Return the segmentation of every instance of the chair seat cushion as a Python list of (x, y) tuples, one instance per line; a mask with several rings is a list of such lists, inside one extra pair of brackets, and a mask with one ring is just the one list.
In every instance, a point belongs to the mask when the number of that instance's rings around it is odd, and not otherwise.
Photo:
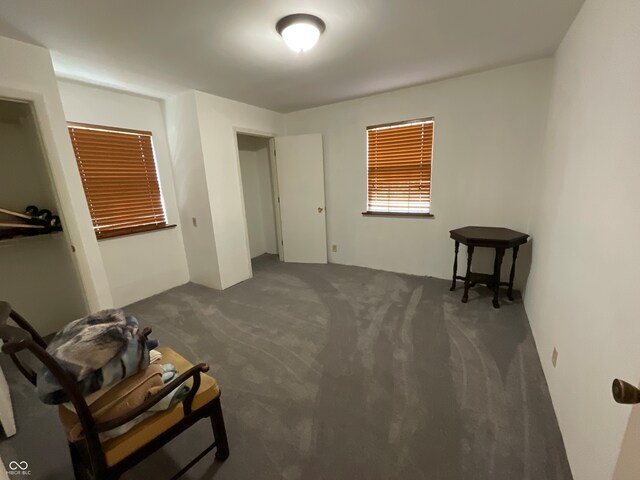
[[(118, 463), (176, 424), (185, 417), (182, 403), (179, 403), (169, 409), (155, 414), (146, 419), (121, 436), (104, 441), (102, 445), (108, 467), (110, 467)], [(196, 394), (192, 404), (193, 411), (203, 407), (219, 396), (220, 391), (216, 381), (213, 377), (201, 373), (201, 384)], [(158, 349), (162, 354), (161, 363), (172, 363), (180, 374), (194, 366), (184, 358), (170, 348), (163, 347)], [(68, 415), (76, 415), (61, 405), (59, 412), (63, 424), (69, 421)], [(190, 387), (194, 381), (190, 379), (186, 382)]]

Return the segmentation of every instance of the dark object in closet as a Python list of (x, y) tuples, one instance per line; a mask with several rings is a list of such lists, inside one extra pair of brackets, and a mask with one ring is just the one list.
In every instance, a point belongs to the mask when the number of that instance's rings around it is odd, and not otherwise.
[[(204, 374), (210, 368), (205, 362), (194, 366), (170, 349), (163, 349), (163, 360), (175, 365), (181, 374), (155, 394), (146, 399), (144, 403), (115, 419), (97, 423), (77, 385), (54, 358), (46, 352), (47, 343), (27, 321), (10, 307), (8, 303), (0, 301), (0, 338), (4, 343), (0, 351), (9, 355), (17, 367), (30, 383), (36, 385), (36, 373), (16, 356), (20, 351), (28, 351), (44, 364), (57, 378), (69, 396), (77, 413), (77, 420), (82, 424), (83, 438), (68, 444), (76, 480), (114, 480), (200, 420), (209, 419), (212, 426), (214, 441), (173, 477), (178, 478), (215, 448), (217, 460), (224, 461), (230, 455), (220, 401), (220, 389), (214, 378)], [(172, 393), (178, 386), (187, 381), (192, 383), (191, 390), (185, 399), (167, 411), (157, 413), (137, 425), (127, 433), (102, 443), (98, 434), (118, 427), (132, 420)], [(141, 333), (145, 337), (151, 333), (151, 329), (147, 328)], [(8, 318), (16, 323), (17, 327), (7, 325)]]
[(44, 221), (49, 222), (50, 218), (52, 217), (52, 213), (49, 209), (44, 209), (39, 211), (37, 215), (35, 217)]
[(26, 207), (25, 212), (28, 215), (34, 217), (32, 216), (36, 216), (39, 210), (37, 206), (31, 205)]
[[(468, 226), (462, 228), (451, 230), (450, 237), (455, 240), (455, 252), (452, 284), (450, 291), (455, 290), (457, 279), (464, 280), (464, 293), (461, 301), (465, 304), (468, 300), (468, 294), (469, 288), (479, 283), (484, 284), (494, 291), (493, 302), (494, 308), (501, 308), (498, 300), (499, 286), (508, 286), (507, 298), (512, 301), (513, 285), (515, 273), (515, 268), (519, 246), (527, 242), (529, 235), (505, 228), (492, 227)], [(495, 248), (494, 270), (492, 274), (476, 273), (471, 271), (472, 259), (475, 247)], [(500, 277), (502, 261), (507, 248), (513, 248), (513, 256), (509, 282), (501, 282)], [(466, 275), (462, 277), (457, 275), (457, 260), (460, 243), (466, 245), (468, 253)]]
[(11, 220), (4, 220), (0, 219), (0, 240), (13, 238), (19, 236), (30, 236), (46, 234), (62, 230), (60, 218), (47, 209), (40, 210), (37, 206), (31, 205), (26, 207), (25, 213), (16, 212), (8, 209), (0, 208), (0, 213), (11, 218)]

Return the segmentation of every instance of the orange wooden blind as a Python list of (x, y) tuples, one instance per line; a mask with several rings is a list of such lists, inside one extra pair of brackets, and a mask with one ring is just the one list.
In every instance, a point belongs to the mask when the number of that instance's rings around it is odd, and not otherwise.
[(368, 141), (368, 195), (367, 210), (371, 212), (410, 213), (429, 213), (431, 201), (431, 176), (433, 133), (434, 124), (433, 119), (422, 119), (396, 124), (368, 127), (367, 131)]
[(69, 124), (69, 131), (92, 220), (94, 230), (98, 239), (122, 235), (166, 227), (167, 223), (158, 178), (150, 132), (120, 129), (93, 125)]

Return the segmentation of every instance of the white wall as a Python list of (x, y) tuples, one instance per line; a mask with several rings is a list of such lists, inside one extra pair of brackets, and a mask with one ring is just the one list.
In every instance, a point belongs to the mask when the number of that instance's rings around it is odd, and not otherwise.
[(209, 196), (213, 219), (215, 240), (220, 274), (220, 284), (223, 289), (250, 278), (252, 274), (245, 212), (242, 192), (236, 133), (240, 132), (261, 134), (267, 136), (275, 136), (283, 132), (283, 115), (264, 109), (196, 91), (195, 94)]
[[(587, 0), (557, 52), (544, 157), (540, 163), (539, 198), (532, 227), (534, 239), (533, 264), (526, 297), (526, 307), (548, 382), (574, 476), (578, 480), (611, 479), (631, 408), (614, 404), (610, 390), (611, 380), (617, 376), (636, 384), (640, 376), (640, 323), (638, 304), (640, 252), (634, 241), (640, 236), (640, 213), (638, 198), (640, 183), (640, 55), (640, 3), (636, 0)], [(625, 450), (636, 458), (640, 452), (640, 433), (636, 429), (628, 440), (634, 443)], [(620, 466), (617, 478), (638, 478), (639, 473)], [(550, 359), (554, 345), (559, 351), (557, 368), (551, 368)]]
[(196, 91), (190, 91), (166, 101), (167, 127), (174, 159), (174, 166), (181, 217), (185, 225), (198, 210), (197, 227), (191, 226), (185, 228), (185, 246), (192, 280), (215, 288), (224, 289), (251, 277), (250, 252), (243, 198), (236, 136), (237, 132), (253, 133), (265, 136), (275, 136), (283, 131), (283, 116), (278, 113)]
[[(265, 136), (275, 136), (283, 131), (283, 116), (278, 113), (197, 91), (189, 91), (165, 101), (167, 129), (174, 160), (174, 170), (180, 213), (184, 226), (185, 245), (191, 280), (213, 288), (224, 289), (251, 277), (250, 250), (242, 190), (236, 132), (252, 133)], [(193, 216), (196, 220), (197, 226), (192, 223)]]
[(189, 281), (189, 276), (175, 191), (171, 159), (166, 134), (163, 107), (158, 100), (59, 79), (58, 85), (67, 121), (151, 131), (159, 177), (168, 223), (178, 225), (174, 228), (100, 240), (99, 245), (115, 306), (124, 306)]
[(273, 175), (271, 168), (271, 159), (269, 153), (269, 142), (265, 138), (265, 145), (255, 152), (257, 166), (259, 171), (258, 175), (259, 183), (261, 215), (263, 219), (265, 246), (264, 253), (274, 254), (278, 253), (276, 226), (276, 216), (274, 208), (274, 187), (272, 183)]
[[(393, 271), (450, 278), (453, 259), (453, 242), (449, 237), (449, 230), (466, 225), (497, 225), (528, 232), (532, 191), (531, 179), (540, 156), (547, 109), (551, 64), (550, 60), (542, 60), (289, 114), (285, 118), (287, 134), (322, 133), (324, 142), (328, 243), (337, 245), (338, 252), (329, 252), (329, 262), (365, 266)], [(371, 125), (431, 116), (435, 117), (432, 202), (433, 219), (365, 217), (360, 214), (366, 209), (366, 126)], [(521, 286), (526, 278), (529, 246), (522, 248), (517, 284)], [(477, 269), (492, 270), (491, 252), (481, 249), (478, 253)], [(506, 258), (503, 267), (506, 273), (511, 261)], [(460, 258), (464, 265), (464, 253)]]
[(274, 254), (278, 253), (276, 239), (276, 229), (269, 152), (269, 142), (266, 138), (238, 135), (238, 143), (244, 201), (248, 230), (251, 258), (267, 253)]
[(209, 200), (196, 106), (194, 92), (187, 92), (165, 101), (165, 117), (167, 125), (167, 132), (172, 155), (173, 169), (179, 213), (183, 228), (183, 236), (190, 280), (209, 287), (220, 289), (221, 285), (213, 231), (213, 222)]
[[(59, 232), (49, 235), (0, 240), (0, 299), (9, 302), (14, 309), (27, 318), (41, 334), (53, 333), (68, 322), (84, 315), (87, 307), (69, 246), (64, 235)], [(2, 154), (0, 161), (0, 207), (22, 213), (27, 205), (35, 205), (42, 209), (47, 208), (55, 214), (59, 211), (38, 135), (32, 118), (26, 118), (18, 123), (0, 123), (0, 147)], [(20, 220), (1, 214), (2, 221), (16, 221)], [(0, 110), (5, 102), (0, 101)], [(29, 108), (25, 105), (27, 117)]]
[(91, 221), (68, 133), (49, 52), (43, 48), (0, 37), (0, 97), (19, 98), (32, 102), (35, 108), (39, 133), (43, 141), (45, 153), (52, 178), (65, 230), (64, 234), (75, 248), (74, 256), (80, 276), (89, 309), (93, 311), (112, 306), (112, 299), (108, 281), (96, 239), (91, 226)]

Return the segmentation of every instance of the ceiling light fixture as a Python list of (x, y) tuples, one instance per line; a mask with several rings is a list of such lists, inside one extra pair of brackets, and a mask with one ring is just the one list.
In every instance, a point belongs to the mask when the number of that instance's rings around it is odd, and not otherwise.
[(307, 14), (293, 14), (284, 17), (279, 20), (276, 25), (276, 30), (283, 38), (288, 47), (297, 52), (308, 51), (316, 44), (320, 36), (324, 31), (326, 26), (323, 20), (313, 15)]

